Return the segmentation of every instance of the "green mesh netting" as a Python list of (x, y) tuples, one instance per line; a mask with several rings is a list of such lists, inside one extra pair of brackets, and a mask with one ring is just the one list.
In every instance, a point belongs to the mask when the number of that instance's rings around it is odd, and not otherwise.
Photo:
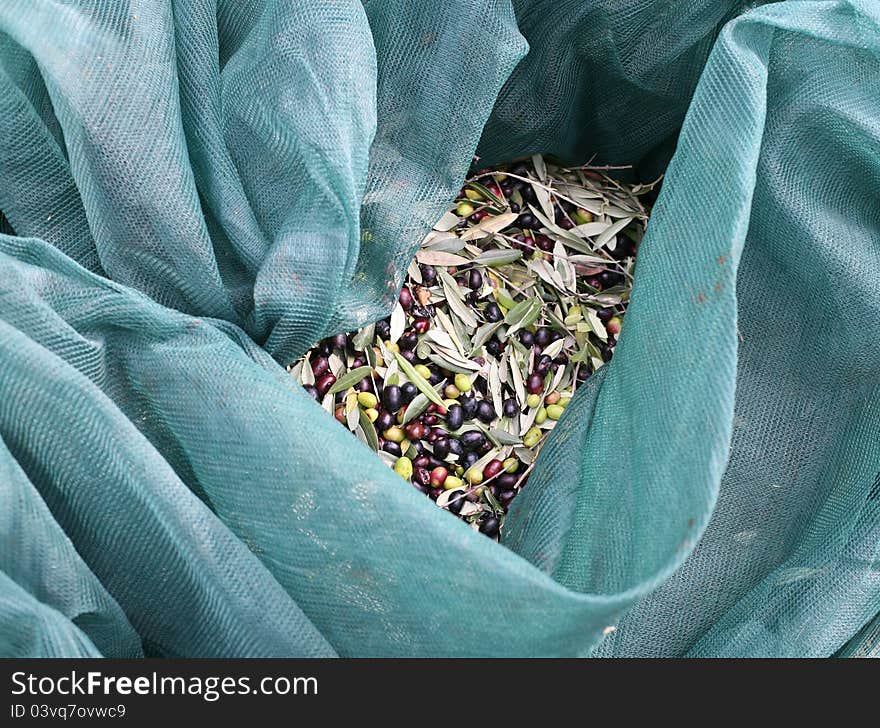
[[(0, 655), (365, 655), (877, 655), (880, 592), (880, 5), (869, 0), (759, 2), (626, 0), (325, 0), (4, 0), (0, 13)], [(283, 367), (319, 337), (386, 315), (417, 243), (456, 193), (476, 150), (484, 164), (544, 151), (566, 160), (635, 164), (642, 176), (668, 172), (641, 251), (632, 305), (613, 362), (578, 391), (508, 519), (501, 546), (479, 535), (407, 486), (293, 384)]]

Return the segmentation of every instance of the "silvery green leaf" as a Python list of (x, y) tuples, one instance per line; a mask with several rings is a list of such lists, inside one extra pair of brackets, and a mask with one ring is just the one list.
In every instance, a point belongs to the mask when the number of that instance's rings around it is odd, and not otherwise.
[(399, 367), (395, 359), (388, 364), (383, 376), (383, 384), (387, 385), (392, 384), (397, 384), (399, 381)]
[(402, 424), (407, 424), (414, 419), (420, 416), (427, 408), (431, 402), (423, 393), (419, 393), (406, 408), (403, 418)]
[(488, 381), (492, 400), (495, 411), (496, 417), (499, 416), (502, 410), (502, 396), (501, 383), (499, 373), (499, 367), (497, 362), (490, 362)]
[(363, 366), (350, 371), (339, 377), (332, 387), (328, 390), (328, 394), (335, 394), (345, 390), (361, 381), (365, 377), (369, 376), (372, 370), (371, 366)]
[(614, 250), (614, 239), (617, 233), (629, 224), (633, 219), (631, 216), (617, 221), (611, 225), (604, 231), (596, 237), (595, 241), (596, 247), (601, 247), (607, 245), (609, 249)]
[(565, 343), (565, 339), (563, 338), (550, 343), (542, 352), (542, 355), (548, 356), (552, 359), (560, 354)]
[(398, 301), (393, 308), (390, 320), (390, 330), (389, 339), (392, 343), (396, 343), (400, 338), (404, 330), (406, 322), (406, 315), (401, 304)]
[(500, 249), (496, 250), (488, 250), (481, 253), (475, 258), (473, 262), (489, 266), (497, 266), (511, 263), (522, 258), (522, 252), (518, 250), (505, 250)]
[(435, 343), (439, 346), (452, 350), (456, 350), (457, 348), (452, 337), (445, 331), (437, 327), (433, 327), (425, 334), (423, 340)]
[(511, 372), (511, 379), (516, 395), (518, 402), (523, 403), (526, 397), (523, 375), (521, 369), (519, 361), (521, 359), (514, 348), (514, 354), (510, 356), (509, 364)]
[(357, 427), (361, 416), (366, 417), (360, 407), (357, 406), (356, 396), (350, 399), (354, 399), (353, 406), (346, 405), (346, 422), (349, 430), (353, 432)]
[(434, 226), (434, 230), (443, 232), (451, 230), (455, 228), (461, 220), (458, 215), (450, 211), (446, 211)]
[(421, 250), (437, 251), (451, 253), (458, 253), (464, 246), (464, 242), (455, 233), (441, 232), (433, 232), (428, 234), (423, 242)]
[(473, 240), (496, 233), (513, 224), (519, 215), (511, 212), (485, 218), (476, 225), (467, 229), (459, 238), (464, 241)]
[(421, 270), (416, 260), (414, 259), (410, 261), (407, 270), (407, 276), (415, 281), (420, 284), (423, 282), (422, 279)]
[(377, 451), (379, 450), (378, 436), (373, 424), (363, 410), (356, 408), (358, 413), (360, 426), (365, 436), (365, 440), (367, 444), (372, 450)]
[(456, 282), (447, 272), (441, 268), (437, 272), (442, 284), (447, 303), (451, 311), (462, 320), (465, 324), (471, 328), (476, 328), (478, 323), (471, 309), (463, 302)]
[(585, 308), (586, 316), (591, 328), (602, 341), (607, 341), (608, 337), (607, 331), (604, 325), (599, 318), (595, 310), (590, 307)]
[(542, 182), (546, 182), (548, 178), (547, 171), (547, 167), (542, 155), (540, 154), (534, 154), (532, 157), (532, 163), (539, 178)]
[(587, 223), (575, 226), (569, 231), (574, 234), (583, 237), (592, 237), (602, 233), (612, 224), (607, 221), (595, 221), (593, 222)]
[(304, 385), (315, 385), (315, 376), (312, 367), (308, 358), (304, 358), (303, 361), (301, 376), (301, 383)]
[(532, 187), (535, 193), (535, 195), (546, 217), (553, 223), (555, 223), (555, 210), (550, 193), (545, 186), (536, 183), (532, 183)]
[(468, 258), (446, 251), (434, 249), (422, 249), (416, 255), (416, 260), (420, 263), (435, 266), (456, 266), (468, 264), (470, 262)]
[(303, 358), (292, 366), (288, 371), (289, 374), (294, 380), (300, 384), (303, 384), (302, 379), (302, 374), (305, 362), (307, 361), (307, 358)]
[(494, 438), (494, 439), (502, 445), (509, 445), (517, 446), (523, 444), (520, 438), (516, 437), (505, 431), (498, 428), (494, 428), (489, 431)]
[(470, 356), (475, 356), (480, 348), (488, 341), (498, 328), (502, 325), (501, 322), (489, 322), (478, 327), (473, 336)]
[(334, 407), (335, 403), (335, 399), (334, 395), (328, 392), (322, 400), (321, 405), (327, 412), (333, 415), (335, 410)]
[(422, 377), (415, 369), (412, 364), (395, 351), (394, 355), (402, 371), (416, 387), (434, 403), (440, 407), (445, 408), (444, 402), (427, 380)]
[(356, 350), (363, 350), (369, 347), (375, 337), (375, 324), (372, 323), (361, 328), (353, 338), (352, 342), (353, 346)]
[(428, 359), (443, 368), (448, 369), (456, 373), (470, 374), (480, 369), (479, 365), (468, 362), (467, 365), (460, 361), (455, 360), (442, 352), (437, 352), (428, 355)]

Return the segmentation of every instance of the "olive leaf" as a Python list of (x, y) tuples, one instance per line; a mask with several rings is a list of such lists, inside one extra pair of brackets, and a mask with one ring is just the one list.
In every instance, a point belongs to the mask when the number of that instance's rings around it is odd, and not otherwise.
[(442, 399), (433, 388), (428, 381), (421, 376), (415, 369), (412, 364), (397, 352), (393, 352), (402, 371), (417, 388), (429, 399), (435, 404), (445, 409), (445, 405)]
[(364, 411), (358, 408), (359, 418), (359, 424), (365, 436), (366, 442), (371, 449), (378, 452), (379, 448), (378, 436), (374, 426)]
[(363, 379), (371, 374), (372, 370), (371, 366), (363, 366), (349, 371), (339, 378), (328, 391), (330, 395), (343, 391), (356, 384)]

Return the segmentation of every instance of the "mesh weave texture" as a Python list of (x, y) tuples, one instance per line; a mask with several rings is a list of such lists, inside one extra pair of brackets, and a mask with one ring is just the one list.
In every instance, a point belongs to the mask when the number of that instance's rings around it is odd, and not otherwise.
[[(4, 0), (0, 16), (0, 656), (351, 656), (448, 655), (877, 656), (880, 593), (880, 6), (870, 0), (787, 0), (780, 2), (613, 0), (100, 0)], [(634, 164), (642, 177), (668, 173), (641, 249), (633, 298), (613, 362), (582, 387), (551, 436), (527, 488), (514, 504), (500, 546), (473, 531), (402, 482), (293, 383), (283, 367), (321, 337), (386, 315), (419, 240), (453, 198), (476, 152), (486, 164), (541, 151), (567, 160)]]

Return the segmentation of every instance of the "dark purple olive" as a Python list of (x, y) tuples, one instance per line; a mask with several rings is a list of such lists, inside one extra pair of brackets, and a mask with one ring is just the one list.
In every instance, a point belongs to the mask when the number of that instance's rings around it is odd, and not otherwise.
[(459, 429), (464, 424), (464, 414), (461, 405), (455, 404), (448, 408), (446, 416), (446, 424), (449, 430), (454, 431)]
[(535, 337), (535, 343), (542, 348), (547, 346), (551, 341), (551, 329), (546, 327), (542, 327), (537, 330)]
[(391, 441), (386, 441), (382, 447), (383, 450), (394, 456), (399, 457), (402, 455), (401, 448), (399, 444), (395, 442)]
[[(519, 163), (510, 170), (512, 174), (518, 177), (528, 177), (530, 174), (530, 170), (528, 166), (523, 163)], [(516, 181), (522, 182), (520, 179)]]
[(530, 213), (522, 213), (517, 220), (516, 223), (521, 229), (531, 229), (535, 227), (537, 222), (536, 218)]
[(397, 385), (389, 385), (385, 387), (382, 397), (383, 403), (388, 411), (393, 414), (397, 412), (402, 405), (401, 388)]
[(421, 455), (413, 460), (413, 464), (414, 468), (427, 468), (429, 464), (429, 457), (426, 455)]
[(476, 417), (481, 421), (489, 425), (494, 419), (496, 414), (493, 406), (488, 400), (482, 400), (478, 403)]
[(430, 479), (430, 471), (425, 467), (415, 467), (413, 474), (413, 478), (414, 482), (422, 486), (428, 486)]
[[(462, 409), (464, 420), (467, 421), (473, 419), (477, 411), (477, 402), (474, 396), (470, 396), (466, 397), (462, 397), (458, 400)], [(479, 380), (473, 383), (476, 385)]]
[(586, 284), (591, 287), (597, 290), (602, 290), (602, 286), (601, 279), (597, 276), (590, 276), (584, 279)]
[(497, 338), (493, 336), (485, 345), (487, 353), (491, 355), (496, 357), (500, 356), (503, 350), (504, 346), (501, 341)]
[(401, 356), (409, 362), (412, 363), (416, 363), (417, 357), (415, 353), (412, 349), (408, 349), (401, 352)]
[(460, 441), (454, 437), (447, 437), (449, 452), (451, 454), (461, 456), (464, 451), (462, 445)]
[(602, 356), (603, 361), (608, 362), (612, 358), (613, 352), (613, 347), (609, 345), (603, 345), (600, 349)]
[(428, 380), (432, 385), (436, 385), (444, 378), (442, 374), (437, 370), (432, 368), (432, 372)]
[(411, 350), (415, 348), (418, 342), (418, 335), (414, 329), (406, 329), (397, 342), (401, 350)]
[(581, 382), (586, 381), (589, 377), (591, 373), (586, 365), (579, 368), (577, 375), (577, 380)]
[(380, 411), (378, 416), (374, 423), (375, 429), (380, 432), (383, 432), (395, 424), (395, 419), (391, 413), (383, 409)]
[(526, 387), (529, 393), (536, 394), (542, 393), (544, 388), (544, 380), (543, 376), (536, 372), (532, 372), (528, 377), (526, 381)]
[(459, 439), (464, 449), (473, 451), (478, 449), (487, 441), (483, 433), (479, 431), (468, 431), (470, 432), (463, 433)]
[(436, 457), (442, 460), (446, 458), (449, 454), (449, 440), (444, 437), (439, 437), (433, 444), (433, 450), (435, 457)]
[(373, 388), (373, 383), (371, 377), (367, 376), (354, 385), (355, 389), (360, 392), (371, 392)]
[(616, 313), (615, 309), (612, 307), (601, 308), (597, 313), (597, 317), (604, 323), (607, 323)]
[(500, 524), (497, 518), (490, 516), (483, 521), (480, 525), (479, 530), (486, 535), (490, 537), (498, 536)]
[(540, 234), (534, 237), (539, 250), (540, 249), (543, 251), (551, 251), (554, 246), (554, 241), (550, 237)]
[(490, 302), (484, 309), (483, 313), (488, 322), (499, 322), (503, 317), (500, 308), (495, 302)]
[(528, 348), (534, 345), (535, 341), (535, 335), (531, 332), (527, 330), (521, 329), (518, 334), (520, 342), (526, 347)]
[(514, 202), (509, 202), (510, 211), (514, 213), (519, 213), (521, 208), (518, 204)]
[(337, 379), (332, 373), (326, 373), (315, 381), (315, 386), (318, 394), (322, 398), (326, 395), (328, 391), (335, 383)]
[(303, 385), (303, 389), (306, 391), (309, 396), (318, 401), (319, 397), (318, 392), (315, 386), (311, 385)]
[(313, 373), (316, 378), (320, 377), (329, 371), (329, 359), (325, 356), (316, 356), (311, 359), (310, 363)]
[(403, 404), (409, 404), (415, 398), (418, 393), (418, 389), (412, 382), (408, 382), (400, 386), (400, 391)]
[(413, 303), (413, 296), (411, 292), (408, 288), (403, 287), (399, 296), (399, 301), (404, 310), (408, 310), (412, 307)]
[(460, 461), (462, 466), (465, 470), (474, 464), (479, 458), (478, 452), (468, 450), (460, 457)]
[(503, 402), (503, 414), (505, 417), (512, 418), (519, 414), (520, 406), (516, 398), (510, 397)]
[(332, 340), (334, 347), (340, 350), (345, 351), (347, 347), (348, 343), (348, 338), (346, 334), (339, 334), (334, 336)]
[(317, 349), (318, 352), (321, 356), (328, 357), (332, 354), (333, 350), (333, 344), (331, 338), (327, 338), (319, 342)]
[(463, 506), (467, 499), (464, 495), (464, 493), (459, 491), (452, 494), (447, 503), (448, 510), (454, 514), (458, 515), (461, 511)]
[(353, 359), (351, 366), (351, 369), (356, 369), (366, 365), (366, 361), (361, 355)]
[(535, 371), (543, 376), (549, 371), (552, 361), (550, 357), (545, 355), (541, 355), (538, 359), (535, 364)]
[(429, 330), (430, 326), (430, 321), (426, 318), (416, 318), (413, 324), (413, 327), (418, 334), (424, 334)]
[(425, 285), (430, 286), (436, 282), (437, 276), (435, 268), (433, 266), (425, 264), (420, 264), (420, 269), (422, 280)]
[(472, 268), (469, 273), (468, 280), (468, 287), (475, 291), (479, 290), (483, 284), (483, 276), (481, 271), (475, 268)]
[(390, 324), (387, 319), (383, 319), (375, 323), (375, 332), (378, 337), (384, 341), (389, 338), (390, 334)]
[(519, 475), (505, 472), (497, 477), (498, 487), (502, 490), (506, 490), (514, 488), (519, 479)]
[(434, 425), (438, 424), (439, 420), (438, 416), (433, 414), (422, 416), (422, 420), (425, 424), (433, 427)]

